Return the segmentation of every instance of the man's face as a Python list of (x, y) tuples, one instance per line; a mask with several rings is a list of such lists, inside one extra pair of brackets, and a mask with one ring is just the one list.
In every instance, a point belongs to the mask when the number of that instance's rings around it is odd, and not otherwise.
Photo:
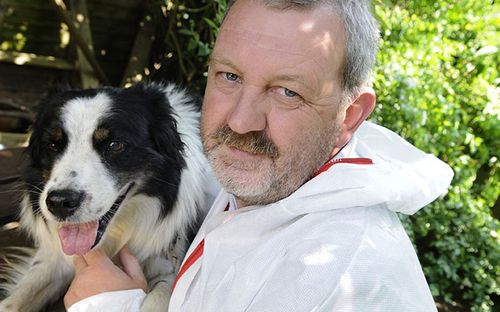
[(336, 142), (342, 120), (338, 118), (338, 108), (343, 98), (340, 85), (340, 67), (343, 57), (344, 44), (343, 29), (337, 17), (323, 9), (305, 11), (287, 10), (283, 11), (267, 8), (258, 1), (240, 0), (232, 7), (221, 29), (210, 62), (207, 85), (203, 104), (201, 130), (204, 149), (219, 180), (225, 189), (236, 196), (239, 206), (270, 203), (286, 197), (299, 187), (339, 149)]

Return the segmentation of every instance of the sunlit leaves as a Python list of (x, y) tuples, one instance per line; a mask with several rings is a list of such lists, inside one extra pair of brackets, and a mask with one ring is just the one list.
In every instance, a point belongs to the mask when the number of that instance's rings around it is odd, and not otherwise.
[(395, 130), (424, 150), (435, 154), (450, 164), (455, 172), (454, 181), (445, 199), (428, 207), (406, 222), (415, 240), (424, 269), (434, 295), (440, 300), (451, 306), (460, 307), (465, 311), (492, 311), (492, 295), (500, 293), (499, 278), (500, 250), (498, 237), (499, 223), (492, 216), (492, 210), (500, 192), (500, 169), (498, 160), (500, 149), (499, 69), (500, 59), (498, 52), (500, 29), (498, 4), (492, 1), (392, 1), (391, 5), (377, 6), (376, 10), (382, 29), (382, 42), (374, 83), (378, 96), (379, 106), (375, 110), (374, 120)]

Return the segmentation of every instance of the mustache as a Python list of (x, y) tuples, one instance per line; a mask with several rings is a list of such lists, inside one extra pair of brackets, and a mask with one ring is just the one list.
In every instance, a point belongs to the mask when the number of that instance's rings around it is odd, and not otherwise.
[(218, 143), (227, 145), (241, 150), (247, 152), (267, 156), (273, 159), (279, 156), (278, 148), (266, 134), (262, 131), (254, 131), (243, 134), (239, 134), (230, 129), (228, 125), (218, 129), (216, 132), (212, 134), (212, 138)]

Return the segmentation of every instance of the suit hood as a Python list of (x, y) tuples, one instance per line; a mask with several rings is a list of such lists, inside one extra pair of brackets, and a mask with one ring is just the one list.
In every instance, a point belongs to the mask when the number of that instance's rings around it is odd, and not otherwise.
[[(282, 201), (292, 214), (302, 214), (317, 211), (365, 206), (382, 205), (392, 211), (407, 214), (412, 214), (446, 193), (453, 176), (453, 171), (448, 165), (434, 156), (418, 149), (393, 132), (385, 128), (365, 121), (356, 132), (348, 144), (327, 165), (328, 169), (320, 173), (305, 184), (290, 196)], [(304, 202), (312, 203), (304, 208)]]

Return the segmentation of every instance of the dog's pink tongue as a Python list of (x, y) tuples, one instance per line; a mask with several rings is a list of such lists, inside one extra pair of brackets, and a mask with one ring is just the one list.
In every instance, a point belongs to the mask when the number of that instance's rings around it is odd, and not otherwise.
[(90, 223), (78, 224), (66, 224), (61, 227), (58, 232), (61, 243), (62, 248), (65, 254), (70, 255), (82, 255), (88, 252), (92, 247), (95, 241), (97, 233), (98, 225), (98, 221), (88, 222)]

